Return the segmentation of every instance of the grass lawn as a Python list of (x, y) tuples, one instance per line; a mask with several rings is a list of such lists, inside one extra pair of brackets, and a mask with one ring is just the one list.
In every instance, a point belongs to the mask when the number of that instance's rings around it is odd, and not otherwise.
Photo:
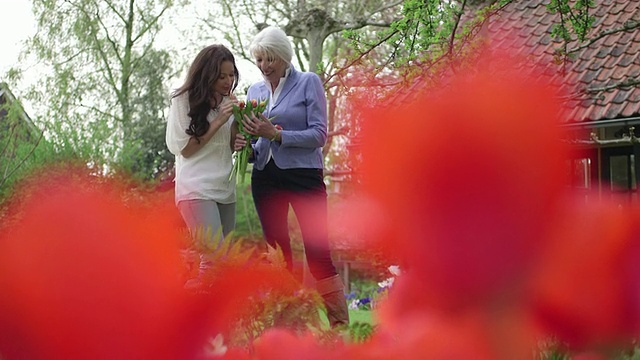
[[(350, 308), (349, 312), (350, 320), (350, 325), (357, 322), (362, 323), (366, 323), (372, 325), (372, 326), (376, 324), (376, 322), (372, 315), (372, 311), (368, 310), (351, 310)], [(329, 327), (328, 318), (327, 320), (326, 316), (323, 310), (319, 310), (319, 315), (321, 320), (325, 327)]]
[(377, 324), (376, 323), (375, 319), (373, 318), (372, 311), (368, 310), (349, 310), (350, 322), (351, 323), (359, 322), (362, 323), (367, 323), (373, 325)]

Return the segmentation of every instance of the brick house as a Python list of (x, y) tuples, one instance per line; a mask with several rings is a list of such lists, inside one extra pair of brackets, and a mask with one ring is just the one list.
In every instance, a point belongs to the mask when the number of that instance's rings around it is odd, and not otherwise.
[(598, 198), (614, 197), (622, 204), (638, 201), (638, 183), (640, 179), (640, 94), (640, 0), (596, 0), (592, 12), (595, 22), (585, 41), (568, 43), (566, 48), (571, 55), (563, 63), (557, 62), (556, 51), (564, 45), (551, 37), (553, 25), (559, 23), (559, 15), (551, 13), (547, 8), (548, 0), (517, 0), (507, 6), (490, 21), (486, 31), (491, 42), (528, 56), (544, 67), (550, 75), (573, 92), (567, 102), (567, 114), (562, 125), (567, 131), (565, 140), (573, 145), (576, 154), (566, 162), (572, 178), (569, 186), (584, 191), (585, 196), (596, 194)]
[[(551, 0), (514, 0), (489, 18), (477, 35), (492, 45), (524, 57), (544, 70), (554, 82), (562, 84), (570, 95), (565, 102), (567, 110), (561, 125), (566, 131), (566, 140), (576, 152), (567, 161), (567, 168), (571, 175), (570, 186), (590, 197), (597, 193), (597, 198), (616, 197), (620, 203), (638, 202), (638, 183), (640, 179), (640, 0), (596, 0), (591, 14), (595, 17), (595, 21), (584, 42), (575, 41), (565, 46), (569, 55), (565, 58), (559, 57), (557, 50), (563, 48), (563, 42), (551, 36), (554, 25), (560, 22), (559, 15), (551, 12), (547, 7)], [(390, 98), (395, 101), (402, 101), (415, 92), (414, 86), (423, 86), (422, 75), (409, 86), (398, 90)], [(464, 21), (468, 20), (477, 7), (465, 10)], [(360, 139), (356, 139), (350, 146), (357, 149)]]

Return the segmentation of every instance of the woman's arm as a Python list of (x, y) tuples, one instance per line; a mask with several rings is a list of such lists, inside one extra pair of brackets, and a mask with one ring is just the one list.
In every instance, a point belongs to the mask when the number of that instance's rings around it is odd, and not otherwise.
[(216, 117), (210, 124), (207, 132), (198, 138), (191, 136), (185, 147), (181, 151), (181, 155), (188, 158), (199, 151), (213, 136), (223, 124), (219, 121), (215, 121), (222, 116), (219, 112)]
[[(313, 73), (304, 73), (305, 81), (303, 91), (296, 93), (291, 92), (286, 96), (293, 96), (297, 98), (293, 103), (303, 104), (304, 108), (300, 109), (295, 109), (290, 108), (285, 111), (291, 112), (291, 117), (306, 116), (306, 129), (302, 130), (292, 130), (283, 125), (284, 129), (278, 134), (278, 139), (283, 147), (301, 147), (312, 148), (321, 147), (326, 144), (327, 136), (327, 103), (323, 85), (317, 74)], [(303, 100), (299, 101), (302, 96)]]
[(197, 139), (194, 135), (190, 138), (185, 146), (181, 151), (181, 155), (187, 158), (198, 152), (214, 135), (228, 120), (232, 114), (234, 102), (232, 101), (227, 101), (221, 105), (217, 114), (213, 121), (211, 121), (207, 132)]

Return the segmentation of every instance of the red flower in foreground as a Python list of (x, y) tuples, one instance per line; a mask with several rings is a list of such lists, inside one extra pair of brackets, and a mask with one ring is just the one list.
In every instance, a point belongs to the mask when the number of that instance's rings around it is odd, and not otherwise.
[(101, 184), (91, 176), (71, 175), (54, 178), (43, 176), (43, 181), (20, 207), (15, 227), (5, 228), (0, 239), (0, 312), (0, 354), (8, 359), (167, 359), (192, 358), (205, 340), (204, 309), (185, 296), (179, 276), (181, 271), (175, 222), (175, 208), (171, 202), (163, 205), (153, 204), (153, 211), (133, 199), (126, 207), (115, 183)]
[[(502, 72), (494, 72), (491, 67), (455, 77), (442, 89), (431, 88), (426, 85), (406, 103), (394, 104), (386, 109), (375, 108), (365, 112), (368, 127), (364, 128), (362, 177), (365, 183), (364, 194), (374, 207), (386, 211), (385, 222), (376, 224), (382, 231), (376, 238), (384, 248), (394, 253), (422, 277), (421, 284), (415, 284), (423, 291), (415, 305), (423, 303), (443, 309), (457, 309), (489, 301), (505, 292), (516, 291), (522, 278), (531, 268), (545, 242), (564, 190), (563, 156), (565, 149), (559, 140), (558, 117), (560, 109), (553, 96), (558, 92), (546, 83), (522, 75), (505, 60), (494, 58), (493, 62)], [(385, 145), (380, 147), (381, 136)]]
[(622, 348), (630, 345), (640, 332), (640, 239), (637, 235), (640, 229), (636, 214), (619, 210), (614, 204), (605, 203), (586, 206), (582, 203), (575, 204), (555, 233), (533, 279), (532, 291), (527, 300), (535, 317), (545, 332), (554, 334), (573, 349), (580, 350), (592, 348)]

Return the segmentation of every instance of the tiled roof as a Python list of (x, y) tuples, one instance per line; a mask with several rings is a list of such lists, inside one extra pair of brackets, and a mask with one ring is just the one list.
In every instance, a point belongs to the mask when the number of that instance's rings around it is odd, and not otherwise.
[[(640, 81), (640, 27), (608, 35), (577, 51), (564, 66), (554, 62), (554, 54), (556, 49), (562, 46), (561, 41), (552, 39), (550, 35), (554, 24), (559, 23), (559, 15), (551, 13), (547, 8), (548, 0), (516, 0), (490, 21), (489, 30), (492, 43), (527, 55), (543, 66), (548, 73), (571, 89), (582, 92), (568, 102), (569, 110), (566, 117), (566, 123), (628, 118), (640, 116), (640, 85), (609, 89), (612, 85), (627, 81)], [(640, 0), (595, 0), (594, 12), (595, 20), (594, 27), (587, 37), (592, 39), (602, 32), (640, 23)], [(568, 50), (579, 46), (579, 42), (568, 43)], [(608, 89), (601, 91), (584, 91), (588, 89)]]
[[(5, 121), (7, 114), (7, 110), (4, 104), (16, 102), (16, 98), (10, 90), (7, 84), (3, 82), (0, 82), (0, 131), (8, 128), (9, 125)], [(41, 132), (35, 125), (31, 119), (27, 114), (21, 107), (20, 115), (23, 121), (28, 124), (29, 127), (37, 133)]]

